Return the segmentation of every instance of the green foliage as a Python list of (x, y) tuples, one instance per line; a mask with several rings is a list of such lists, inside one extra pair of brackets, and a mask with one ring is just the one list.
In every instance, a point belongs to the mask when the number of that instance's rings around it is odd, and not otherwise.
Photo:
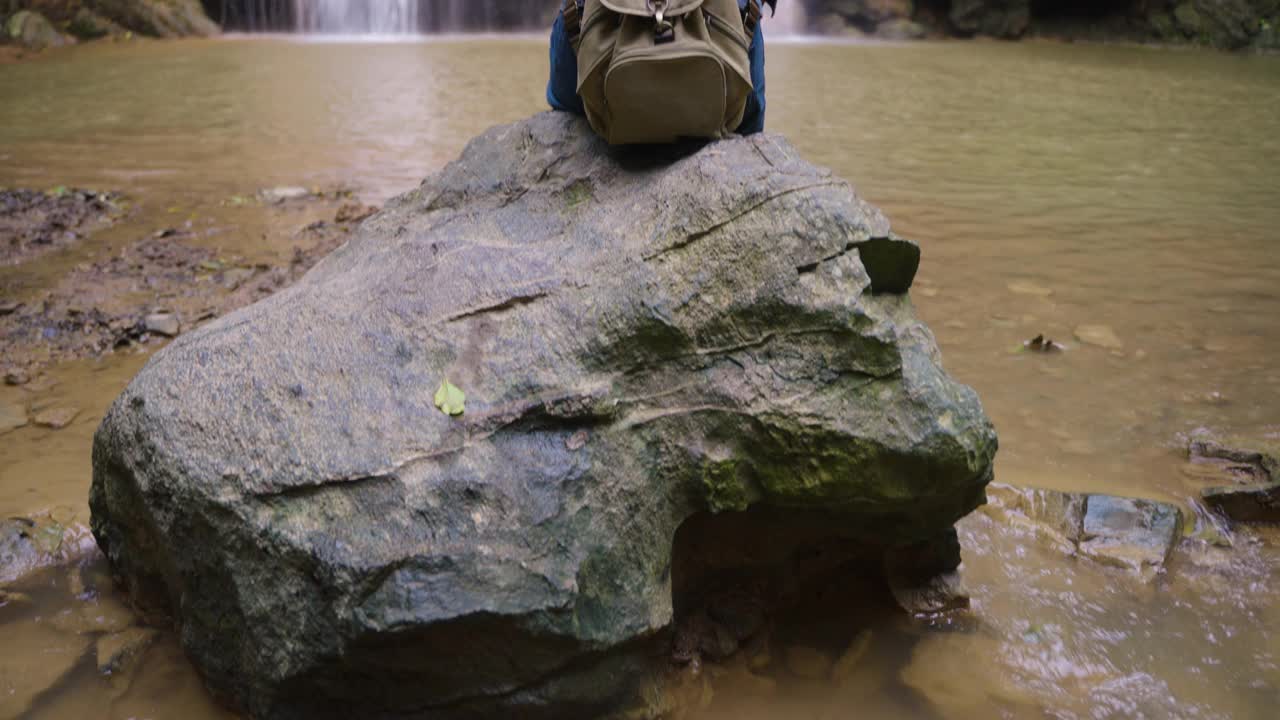
[(457, 416), (463, 414), (465, 406), (465, 395), (463, 391), (445, 379), (441, 384), (435, 395), (434, 400), (436, 407), (446, 414), (452, 416)]

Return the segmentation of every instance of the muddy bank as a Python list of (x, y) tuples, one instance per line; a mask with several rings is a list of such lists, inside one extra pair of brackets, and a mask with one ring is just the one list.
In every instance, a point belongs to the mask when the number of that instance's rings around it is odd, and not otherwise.
[[(121, 219), (127, 212), (128, 205), (118, 193), (61, 187), (46, 191), (24, 189), (0, 190), (0, 266), (25, 263), (54, 250), (74, 244), (93, 232)], [(4, 305), (0, 301), (0, 314), (4, 313)]]
[[(7, 349), (0, 370), (9, 385), (23, 385), (53, 363), (124, 351), (178, 335), (237, 308), (251, 304), (291, 284), (322, 257), (344, 242), (351, 228), (373, 210), (357, 203), (342, 202), (347, 193), (313, 194), (307, 190), (286, 188), (241, 201), (267, 204), (269, 212), (303, 204), (317, 204), (331, 219), (306, 224), (288, 241), (293, 250), (280, 262), (253, 262), (236, 253), (221, 252), (210, 246), (205, 236), (218, 230), (195, 228), (191, 222), (146, 233), (102, 259), (81, 262), (31, 297), (18, 297), (13, 284), (0, 283), (0, 343)], [(75, 190), (59, 196), (19, 190), (0, 196), (14, 201), (0, 207), (0, 233), (13, 235), (6, 258), (16, 263), (71, 243), (106, 225), (121, 208), (114, 195), (91, 195)]]

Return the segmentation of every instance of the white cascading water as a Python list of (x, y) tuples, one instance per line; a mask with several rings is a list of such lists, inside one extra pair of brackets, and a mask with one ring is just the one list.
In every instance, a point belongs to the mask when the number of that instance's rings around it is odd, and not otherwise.
[[(526, 0), (527, 6), (513, 16), (512, 11), (501, 12), (492, 0), (291, 0), (293, 7), (293, 29), (299, 33), (354, 35), (363, 34), (388, 35), (404, 35), (425, 32), (458, 32), (468, 29), (495, 30), (505, 23), (517, 22), (526, 28), (535, 27), (545, 14), (543, 4), (553, 0)], [(804, 27), (803, 0), (779, 0), (776, 16), (766, 18), (763, 24), (766, 33), (773, 37), (802, 34)], [(251, 30), (271, 28), (270, 12), (254, 12), (241, 21)], [(250, 3), (249, 8), (272, 7), (274, 3)]]
[(409, 34), (419, 32), (419, 0), (294, 0), (296, 30), (300, 32), (322, 34)]
[(766, 18), (763, 22), (763, 27), (765, 34), (774, 37), (797, 36), (804, 33), (805, 25), (805, 13), (803, 0), (778, 0), (776, 15), (770, 17), (768, 8), (763, 11)]

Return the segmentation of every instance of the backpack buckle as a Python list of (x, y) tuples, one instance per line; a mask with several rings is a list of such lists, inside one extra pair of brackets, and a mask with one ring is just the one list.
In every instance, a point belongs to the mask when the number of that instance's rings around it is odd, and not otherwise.
[(654, 39), (655, 45), (670, 43), (675, 40), (674, 25), (664, 17), (667, 5), (667, 0), (646, 0), (647, 7), (655, 19)]
[(577, 0), (565, 0), (561, 10), (566, 34), (572, 44), (576, 47), (580, 39), (581, 31), (581, 10), (578, 4)]

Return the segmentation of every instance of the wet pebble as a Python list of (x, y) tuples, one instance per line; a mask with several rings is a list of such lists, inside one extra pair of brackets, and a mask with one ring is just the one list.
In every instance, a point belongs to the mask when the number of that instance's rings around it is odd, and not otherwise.
[(32, 419), (35, 425), (44, 428), (58, 430), (63, 429), (70, 425), (81, 412), (79, 408), (65, 407), (52, 407), (37, 412)]
[(145, 317), (144, 325), (147, 331), (152, 333), (169, 337), (175, 337), (180, 333), (181, 327), (180, 323), (177, 317), (171, 313), (161, 312), (159, 313), (153, 313)]
[(1118, 350), (1123, 348), (1123, 343), (1110, 326), (1097, 324), (1078, 325), (1074, 331), (1075, 338), (1080, 342), (1112, 350)]
[(6, 385), (13, 386), (21, 386), (30, 383), (30, 376), (25, 370), (18, 368), (7, 370), (4, 376), (4, 381)]
[(306, 188), (295, 186), (280, 186), (262, 190), (259, 194), (262, 200), (269, 203), (280, 203), (289, 200), (295, 200), (309, 197), (312, 194)]

